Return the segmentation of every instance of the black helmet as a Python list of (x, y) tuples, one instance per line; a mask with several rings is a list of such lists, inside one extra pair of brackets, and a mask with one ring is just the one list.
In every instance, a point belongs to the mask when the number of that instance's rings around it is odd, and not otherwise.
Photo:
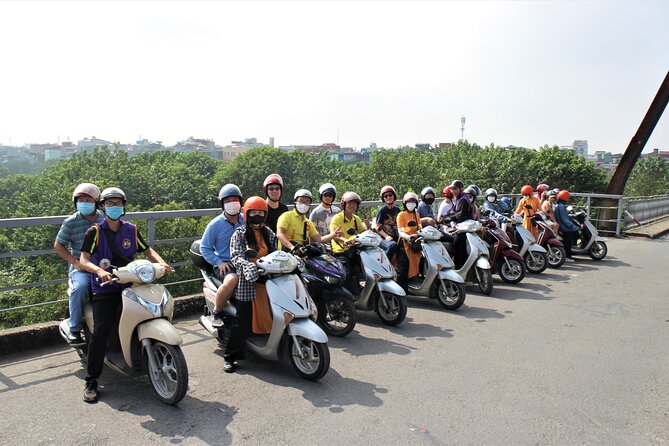
[(458, 188), (456, 189), (462, 190), (464, 187), (464, 183), (460, 180), (453, 180), (453, 181), (450, 186), (451, 186), (452, 189)]

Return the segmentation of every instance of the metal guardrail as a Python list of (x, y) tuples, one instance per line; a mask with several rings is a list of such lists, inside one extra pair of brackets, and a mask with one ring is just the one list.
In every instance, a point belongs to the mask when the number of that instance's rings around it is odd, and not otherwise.
[(624, 221), (624, 226), (627, 228), (635, 226), (639, 223), (643, 224), (650, 223), (657, 220), (665, 218), (669, 215), (669, 195), (661, 195), (663, 196), (641, 197), (631, 197), (625, 199), (625, 211), (627, 211)]

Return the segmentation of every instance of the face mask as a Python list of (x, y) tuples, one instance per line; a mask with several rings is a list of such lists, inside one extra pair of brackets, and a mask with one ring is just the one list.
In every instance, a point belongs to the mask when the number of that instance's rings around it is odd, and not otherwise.
[(251, 225), (258, 226), (265, 222), (265, 216), (263, 215), (253, 215), (248, 218), (248, 220)]
[(112, 206), (110, 207), (106, 207), (105, 209), (105, 213), (110, 219), (114, 221), (118, 220), (121, 216), (123, 216), (125, 212), (123, 206)]
[(302, 214), (306, 214), (309, 210), (309, 205), (307, 204), (301, 203), (297, 203), (296, 205), (296, 209), (298, 213)]
[(495, 197), (491, 195), (492, 196), (488, 196), (487, 199), (490, 203), (494, 203), (496, 201), (496, 197)]
[(416, 206), (416, 204), (412, 202), (410, 202), (406, 204), (406, 208), (409, 212), (413, 212), (415, 210)]
[(95, 210), (95, 205), (94, 203), (86, 202), (77, 202), (76, 207), (79, 212), (83, 215), (88, 215), (92, 214)]
[(427, 198), (423, 201), (428, 205), (432, 205), (434, 203), (435, 199), (433, 198)]
[(224, 210), (227, 214), (231, 215), (235, 215), (239, 214), (241, 208), (241, 204), (239, 202), (235, 201), (233, 202), (229, 202), (224, 204)]

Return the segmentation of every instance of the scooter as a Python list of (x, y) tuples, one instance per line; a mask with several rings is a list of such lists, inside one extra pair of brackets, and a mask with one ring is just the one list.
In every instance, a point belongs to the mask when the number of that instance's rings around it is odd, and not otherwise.
[(532, 220), (539, 230), (539, 237), (537, 241), (538, 244), (546, 249), (547, 255), (548, 266), (552, 268), (559, 268), (564, 264), (566, 257), (566, 251), (563, 244), (560, 240), (555, 232), (548, 223), (544, 214), (542, 213), (537, 213), (532, 216)]
[(416, 244), (420, 242), (424, 261), (422, 278), (409, 282), (408, 287), (410, 295), (427, 297), (432, 299), (436, 298), (438, 302), (445, 310), (456, 310), (465, 302), (466, 292), (463, 278), (453, 270), (453, 263), (445, 247), (441, 242), (442, 234), (436, 227), (427, 226), (417, 232)]
[[(176, 404), (184, 397), (188, 387), (188, 370), (186, 361), (180, 346), (183, 342), (182, 338), (171, 323), (174, 310), (174, 299), (163, 285), (150, 283), (166, 274), (163, 265), (145, 260), (136, 260), (121, 268), (112, 267), (113, 282), (134, 284), (122, 291), (122, 308), (117, 328), (112, 330), (109, 338), (105, 362), (109, 367), (129, 376), (140, 376), (146, 372), (154, 392), (162, 402), (172, 405)], [(92, 305), (87, 303), (84, 309), (84, 331), (86, 339), (91, 340), (94, 325)], [(83, 363), (87, 360), (88, 344), (73, 345)], [(60, 335), (67, 341), (69, 330), (69, 318), (59, 324)], [(103, 259), (99, 266), (105, 270), (112, 266), (107, 259)]]
[[(246, 347), (262, 359), (278, 360), (287, 347), (292, 366), (301, 377), (311, 380), (317, 380), (323, 377), (329, 369), (330, 359), (327, 336), (316, 322), (318, 315), (317, 307), (309, 295), (304, 284), (297, 274), (301, 259), (289, 253), (281, 251), (275, 251), (256, 261), (259, 275), (267, 279), (265, 283), (272, 313), (272, 327), (269, 335), (251, 335), (246, 341)], [(199, 239), (190, 246), (191, 258), (200, 271), (204, 280), (203, 289), (206, 304), (203, 315), (198, 319), (202, 327), (221, 342), (223, 338), (223, 329), (213, 328), (210, 315), (214, 308), (216, 292), (221, 283), (212, 274), (211, 267), (201, 255)], [(237, 312), (234, 303), (230, 302), (222, 308), (225, 323), (234, 324)], [(255, 257), (254, 253), (248, 253), (247, 257), (251, 258)]]
[(305, 246), (305, 253), (300, 264), (300, 276), (307, 288), (309, 294), (315, 302), (318, 310), (318, 317), (317, 322), (328, 335), (343, 337), (347, 335), (354, 329), (357, 319), (357, 314), (354, 303), (354, 296), (343, 286), (346, 279), (346, 270), (340, 260), (333, 256), (328, 254), (322, 244), (317, 243)]
[(605, 258), (608, 251), (605, 239), (599, 236), (596, 227), (591, 223), (584, 209), (574, 213), (574, 206), (568, 206), (567, 209), (571, 218), (576, 225), (584, 224), (585, 228), (579, 231), (579, 237), (575, 238), (574, 244), (572, 247), (572, 254), (583, 255), (587, 254), (594, 260), (601, 260)]
[(487, 243), (490, 248), (490, 262), (493, 268), (493, 272), (497, 272), (504, 282), (515, 284), (521, 282), (525, 275), (525, 266), (523, 258), (513, 249), (513, 245), (506, 232), (502, 227), (504, 221), (509, 220), (501, 214), (490, 215), (489, 211), (484, 211), (482, 222), (484, 229), (482, 238)]
[(381, 322), (387, 325), (398, 325), (406, 318), (407, 309), (406, 292), (395, 282), (396, 272), (383, 250), (379, 247), (382, 241), (380, 236), (374, 230), (367, 230), (355, 236), (353, 245), (361, 259), (361, 265), (364, 278), (364, 286), (360, 288), (359, 296), (355, 301), (355, 307), (359, 310), (376, 312)]
[(510, 219), (511, 228), (507, 227), (507, 233), (516, 250), (524, 260), (528, 271), (534, 274), (542, 273), (548, 267), (548, 255), (547, 250), (538, 244), (534, 236), (523, 225), (523, 218), (517, 214), (513, 214)]
[[(460, 269), (455, 270), (465, 281), (466, 286), (477, 285), (483, 294), (490, 295), (493, 289), (493, 281), (491, 267), (489, 260), (489, 250), (487, 246), (479, 236), (482, 231), (482, 226), (480, 222), (473, 220), (467, 220), (454, 226), (454, 231), (462, 235), (466, 235), (466, 243), (468, 256), (464, 263)], [(452, 243), (444, 243), (450, 255), (455, 251)], [(441, 231), (447, 233), (448, 229), (442, 225)]]

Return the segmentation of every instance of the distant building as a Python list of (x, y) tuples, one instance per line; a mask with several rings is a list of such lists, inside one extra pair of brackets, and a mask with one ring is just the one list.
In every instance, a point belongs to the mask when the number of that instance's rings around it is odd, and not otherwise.
[(451, 148), (453, 145), (453, 143), (447, 143), (442, 142), (438, 143), (437, 147), (441, 149)]
[(669, 151), (661, 151), (657, 148), (654, 148), (652, 152), (644, 155), (646, 157), (657, 157), (662, 158), (669, 161)]
[(126, 147), (129, 154), (134, 155), (146, 152), (166, 150), (161, 141), (152, 142), (147, 139), (140, 139), (134, 145), (129, 143)]
[(81, 152), (92, 151), (96, 147), (101, 147), (106, 146), (110, 148), (114, 148), (114, 143), (112, 142), (96, 138), (97, 137), (93, 136), (89, 138), (87, 137), (83, 139), (78, 141), (78, 146)]
[(424, 150), (428, 150), (432, 149), (432, 148), (431, 144), (427, 143), (419, 143), (415, 144), (415, 146), (417, 149)]
[(588, 154), (588, 144), (587, 140), (574, 140), (572, 144), (573, 150), (575, 153), (587, 158)]
[(235, 145), (228, 145), (219, 149), (220, 155), (220, 160), (224, 162), (229, 162), (238, 156), (250, 150), (250, 147)]

